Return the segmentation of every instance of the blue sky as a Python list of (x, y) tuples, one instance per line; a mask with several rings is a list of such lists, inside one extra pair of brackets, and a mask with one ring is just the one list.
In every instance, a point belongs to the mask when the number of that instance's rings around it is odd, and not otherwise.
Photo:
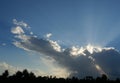
[[(29, 1), (21, 1), (15, 0), (9, 1), (5, 0), (1, 0), (0, 11), (1, 9), (1, 18), (0, 16), (1, 22), (1, 26), (7, 27), (1, 30), (3, 31), (0, 33), (4, 33), (3, 30), (8, 34), (10, 34), (9, 31), (10, 27), (12, 27), (12, 19), (16, 19), (21, 21), (21, 20), (26, 22), (27, 23), (32, 27), (32, 31), (38, 35), (42, 36), (47, 33), (49, 33), (49, 32), (53, 34), (55, 38), (54, 39), (63, 41), (67, 43), (68, 44), (76, 44), (83, 45), (89, 43), (87, 42), (94, 43), (98, 43), (98, 44), (103, 41), (104, 42), (109, 42), (110, 40), (109, 36), (113, 36), (113, 35), (118, 33), (119, 25), (119, 16), (120, 12), (119, 11), (120, 9), (118, 0), (115, 1), (111, 0), (101, 0), (103, 1), (95, 0), (89, 0), (91, 1), (85, 0), (75, 0), (77, 1), (69, 0), (60, 0), (62, 1), (56, 0), (52, 0), (50, 1), (46, 0), (42, 1), (44, 0), (37, 1), (39, 0), (32, 1), (32, 0), (28, 2)], [(69, 40), (72, 38), (74, 40)]]
[(56, 41), (63, 47), (68, 48), (74, 46), (84, 46), (88, 44), (97, 45), (103, 47), (105, 46), (110, 47), (114, 47), (120, 50), (119, 44), (120, 38), (120, 26), (120, 1), (118, 0), (0, 0), (0, 62), (5, 62), (11, 64), (11, 65), (26, 68), (30, 68), (34, 69), (34, 68), (48, 71), (40, 59), (39, 53), (27, 52), (13, 45), (14, 36), (15, 35), (11, 33), (11, 28), (17, 26), (13, 23), (13, 19), (15, 19), (19, 22), (23, 21), (24, 22), (28, 24), (31, 28), (29, 29), (39, 38), (44, 38), (46, 34), (51, 33), (52, 35), (50, 39), (54, 41)]

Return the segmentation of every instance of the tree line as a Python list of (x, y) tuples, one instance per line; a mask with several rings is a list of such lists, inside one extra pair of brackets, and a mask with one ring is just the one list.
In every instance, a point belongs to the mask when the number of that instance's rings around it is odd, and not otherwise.
[(34, 76), (36, 75), (32, 72), (28, 72), (28, 71), (29, 70), (25, 69), (22, 71), (18, 71), (14, 74), (13, 75), (9, 75), (9, 71), (7, 70), (5, 70), (2, 74), (1, 76), (0, 74), (0, 82), (36, 82), (41, 83), (39, 82), (44, 83), (42, 82), (49, 83), (81, 83), (86, 82), (91, 83), (89, 82), (96, 83), (100, 82), (104, 83), (102, 82), (107, 83), (120, 83), (120, 79), (117, 78), (116, 80), (112, 80), (108, 79), (106, 75), (105, 74), (101, 75), (101, 77), (94, 78), (91, 76), (86, 76), (86, 77), (82, 79), (76, 78), (78, 77), (66, 78), (57, 78), (56, 76), (52, 77), (54, 76)]

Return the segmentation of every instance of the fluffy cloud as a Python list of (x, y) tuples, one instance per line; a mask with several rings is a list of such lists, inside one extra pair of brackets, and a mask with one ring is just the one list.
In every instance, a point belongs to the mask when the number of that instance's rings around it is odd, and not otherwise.
[(23, 29), (19, 26), (18, 26), (14, 28), (12, 28), (11, 32), (15, 34), (24, 34), (24, 33)]
[(63, 51), (62, 50), (61, 47), (56, 41), (48, 40), (50, 44), (53, 48), (55, 50), (59, 52)]
[[(120, 60), (120, 53), (113, 48), (102, 48), (98, 46), (94, 46), (90, 45), (90, 44), (84, 47), (79, 47), (73, 46), (72, 48), (68, 48), (63, 50), (61, 46), (55, 41), (49, 39), (40, 39), (36, 37), (28, 35), (22, 32), (22, 36), (21, 33), (16, 35), (16, 34), (13, 29), (12, 33), (15, 34), (15, 38), (20, 39), (13, 42), (15, 46), (16, 46), (25, 50), (29, 51), (33, 51), (38, 52), (46, 56), (48, 56), (54, 59), (55, 61), (54, 63), (58, 64), (59, 66), (60, 67), (64, 69), (64, 75), (66, 74), (65, 72), (70, 72), (69, 76), (71, 77), (72, 76), (83, 77), (87, 75), (98, 76), (104, 73), (105, 74), (106, 74), (110, 77), (118, 76), (118, 75), (113, 73), (117, 72), (118, 73), (120, 69), (118, 64)], [(48, 38), (52, 35), (50, 34), (48, 34)], [(112, 61), (113, 58), (118, 60), (116, 60)], [(109, 66), (112, 64), (113, 64), (113, 66)], [(51, 63), (49, 62), (48, 62), (49, 64)], [(15, 28), (17, 28), (16, 26)], [(19, 33), (18, 31), (17, 33)], [(54, 67), (53, 65), (52, 67)], [(113, 67), (114, 65), (114, 69)], [(62, 74), (63, 76), (63, 73)]]

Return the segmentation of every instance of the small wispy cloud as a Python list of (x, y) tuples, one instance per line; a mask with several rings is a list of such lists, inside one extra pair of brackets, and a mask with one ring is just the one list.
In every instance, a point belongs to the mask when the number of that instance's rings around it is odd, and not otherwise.
[(26, 23), (22, 21), (19, 21), (19, 22), (15, 19), (13, 19), (13, 24), (18, 25), (16, 26), (20, 26), (26, 28), (30, 28), (30, 26)]
[(0, 46), (6, 46), (8, 44), (4, 42), (2, 42), (1, 44), (0, 42)]
[(6, 46), (7, 44), (6, 43), (2, 43), (2, 46)]
[(52, 33), (49, 33), (45, 35), (47, 36), (45, 37), (50, 38), (52, 35)]
[(6, 46), (6, 43), (2, 43), (3, 46)]

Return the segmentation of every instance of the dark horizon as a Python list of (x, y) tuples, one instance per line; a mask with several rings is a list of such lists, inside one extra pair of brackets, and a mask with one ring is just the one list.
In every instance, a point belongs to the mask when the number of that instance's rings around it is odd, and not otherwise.
[(94, 83), (92, 82), (96, 83), (100, 82), (105, 83), (103, 82), (108, 83), (119, 83), (120, 82), (120, 78), (117, 78), (113, 80), (109, 79), (105, 74), (101, 75), (101, 77), (98, 77), (94, 78), (91, 76), (87, 76), (83, 78), (81, 78), (81, 79), (76, 77), (68, 78), (70, 77), (66, 78), (58, 78), (55, 76), (35, 76), (33, 72), (30, 72), (26, 69), (22, 70), (24, 71), (18, 71), (14, 74), (13, 75), (9, 75), (9, 71), (7, 70), (5, 70), (2, 74), (1, 76), (0, 74), (0, 82), (43, 82), (47, 83), (45, 82), (49, 83), (53, 82), (51, 83), (80, 83), (89, 82), (87, 83), (91, 82)]

